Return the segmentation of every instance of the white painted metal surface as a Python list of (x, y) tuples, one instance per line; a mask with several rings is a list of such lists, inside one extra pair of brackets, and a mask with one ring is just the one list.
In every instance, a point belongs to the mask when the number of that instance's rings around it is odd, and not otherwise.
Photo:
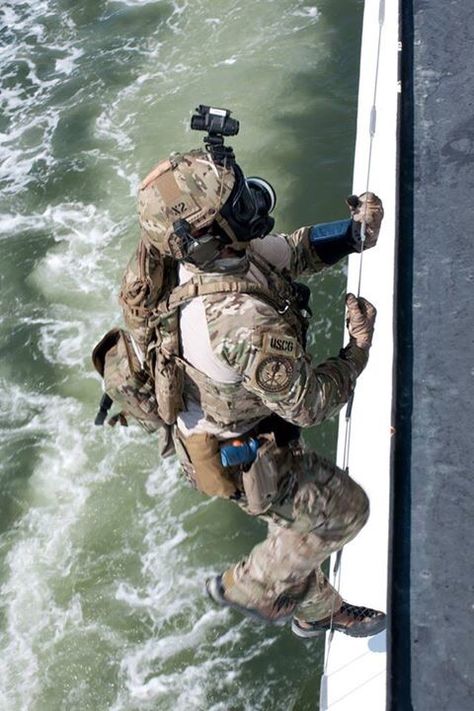
[[(340, 592), (350, 602), (386, 610), (387, 592), (390, 468), (393, 349), (394, 271), (395, 247), (397, 122), (398, 98), (398, 0), (365, 0), (359, 91), (358, 116), (353, 192), (359, 194), (366, 190), (370, 148), (370, 130), (375, 95), (376, 116), (368, 188), (383, 198), (386, 213), (377, 248), (364, 253), (361, 294), (377, 306), (376, 331), (368, 365), (357, 384), (353, 409), (349, 464), (351, 474), (366, 490), (371, 502), (371, 515), (368, 523), (356, 539), (345, 547), (342, 558)], [(383, 711), (386, 707), (386, 633), (367, 639), (353, 639), (336, 632), (330, 646), (326, 635), (326, 672), (321, 685), (321, 711)], [(360, 257), (355, 255), (349, 259), (348, 290), (357, 293)], [(343, 410), (339, 429), (338, 464), (343, 462), (345, 422)], [(378, 81), (375, 87), (379, 30), (381, 26)]]

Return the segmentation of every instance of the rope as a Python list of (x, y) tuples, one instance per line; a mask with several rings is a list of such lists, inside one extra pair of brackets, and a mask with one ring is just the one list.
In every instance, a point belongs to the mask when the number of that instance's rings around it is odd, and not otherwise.
[[(368, 155), (367, 174), (365, 192), (369, 192), (370, 173), (372, 160), (373, 144), (376, 128), (376, 101), (377, 95), (380, 60), (382, 32), (385, 13), (385, 0), (380, 0), (379, 9), (379, 27), (377, 53), (373, 96), (372, 105), (370, 113), (369, 126), (369, 132), (370, 138)], [(357, 297), (360, 297), (362, 275), (363, 259), (366, 234), (366, 223), (364, 219), (361, 228), (361, 247), (359, 269), (359, 277), (358, 282)]]
[[(367, 166), (365, 192), (369, 192), (370, 177), (373, 154), (373, 144), (376, 128), (376, 104), (380, 63), (382, 32), (385, 14), (385, 0), (380, 0), (378, 19), (379, 26), (377, 52), (373, 97), (369, 122), (369, 133), (370, 137)], [(324, 668), (324, 676), (327, 676), (327, 672), (332, 642), (334, 634), (333, 622), (335, 611), (335, 605), (336, 599), (339, 595), (341, 579), (343, 549), (339, 549), (336, 555), (333, 570), (333, 579), (332, 583), (335, 591), (331, 613)], [(346, 406), (343, 456), (342, 469), (348, 473), (350, 452), (351, 436), (352, 412), (355, 388), (354, 388)], [(359, 263), (357, 298), (360, 297), (363, 270), (363, 261), (366, 233), (366, 221), (363, 219), (361, 227), (361, 247)]]

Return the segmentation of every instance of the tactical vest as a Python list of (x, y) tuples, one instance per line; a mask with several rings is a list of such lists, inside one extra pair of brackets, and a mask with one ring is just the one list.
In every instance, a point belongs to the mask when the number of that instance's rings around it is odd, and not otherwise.
[[(269, 304), (288, 324), (300, 343), (304, 345), (307, 322), (297, 303), (298, 293), (292, 280), (279, 273), (260, 257), (251, 254), (249, 258), (263, 275), (267, 283), (266, 287), (234, 274), (197, 274), (184, 284), (175, 288), (168, 298), (160, 303), (155, 310), (156, 343), (161, 356), (165, 355), (166, 363), (172, 362), (181, 372), (182, 391), (200, 405), (206, 418), (219, 426), (232, 429), (241, 422), (266, 416), (271, 412), (257, 395), (245, 389), (241, 383), (217, 383), (179, 356), (179, 327), (177, 316), (180, 307), (196, 297), (241, 293), (253, 296)], [(168, 374), (162, 366), (155, 371), (156, 392), (159, 405), (167, 401)], [(173, 412), (165, 414), (174, 422), (183, 405), (182, 400)], [(160, 412), (165, 420), (161, 406)]]
[[(118, 367), (118, 349), (111, 353), (101, 353), (103, 365), (102, 371), (106, 392), (149, 431), (157, 428), (162, 424), (171, 425), (175, 423), (179, 412), (185, 409), (185, 395), (199, 404), (206, 418), (220, 426), (231, 427), (242, 421), (264, 417), (270, 412), (257, 395), (246, 390), (241, 383), (217, 383), (182, 358), (180, 351), (179, 316), (180, 308), (196, 297), (238, 293), (251, 295), (269, 304), (290, 327), (300, 343), (304, 348), (307, 326), (307, 293), (302, 294), (303, 287), (272, 267), (266, 260), (254, 254), (249, 255), (249, 259), (264, 276), (267, 287), (255, 283), (244, 276), (217, 273), (197, 274), (184, 284), (177, 285), (177, 264), (141, 242), (124, 275), (120, 297), (126, 325), (131, 335), (122, 334), (127, 347), (120, 350), (128, 356), (127, 368)], [(141, 384), (141, 407), (130, 407), (131, 392), (138, 380)], [(143, 397), (145, 383), (151, 395), (145, 419)], [(129, 382), (119, 387), (117, 374), (120, 370), (129, 377)], [(107, 334), (94, 351), (96, 361), (98, 347), (111, 341)], [(131, 348), (134, 344), (139, 347), (131, 355)]]

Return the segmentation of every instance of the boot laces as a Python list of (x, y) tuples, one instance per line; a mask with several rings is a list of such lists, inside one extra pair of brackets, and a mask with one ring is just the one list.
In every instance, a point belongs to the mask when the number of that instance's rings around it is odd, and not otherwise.
[(351, 617), (355, 621), (362, 621), (368, 618), (371, 619), (375, 617), (380, 616), (380, 612), (374, 609), (361, 606), (354, 606), (349, 603), (343, 602), (339, 611)]

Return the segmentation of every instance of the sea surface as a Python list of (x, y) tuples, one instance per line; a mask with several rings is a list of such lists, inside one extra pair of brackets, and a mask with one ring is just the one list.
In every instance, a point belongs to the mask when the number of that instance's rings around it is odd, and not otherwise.
[[(363, 0), (31, 0), (2, 0), (0, 11), (0, 241), (1, 256), (0, 467), (0, 711), (311, 711), (316, 709), (323, 642), (303, 643), (287, 629), (265, 627), (213, 606), (203, 593), (204, 580), (245, 555), (265, 534), (265, 527), (228, 502), (207, 499), (186, 486), (173, 459), (160, 462), (155, 440), (137, 428), (99, 428), (92, 425), (102, 387), (91, 366), (90, 350), (106, 330), (121, 322), (117, 298), (121, 273), (137, 241), (136, 192), (139, 181), (163, 156), (201, 145), (202, 135), (189, 131), (190, 112), (201, 102), (230, 108), (241, 122), (241, 133), (231, 142), (246, 173), (267, 178), (278, 192), (276, 216), (279, 231), (346, 216), (344, 198), (351, 190)], [(340, 266), (310, 280), (313, 293), (312, 347), (316, 361), (337, 352), (342, 341), (344, 268)], [(332, 421), (308, 433), (308, 440), (329, 456), (335, 455), (336, 423)]]

